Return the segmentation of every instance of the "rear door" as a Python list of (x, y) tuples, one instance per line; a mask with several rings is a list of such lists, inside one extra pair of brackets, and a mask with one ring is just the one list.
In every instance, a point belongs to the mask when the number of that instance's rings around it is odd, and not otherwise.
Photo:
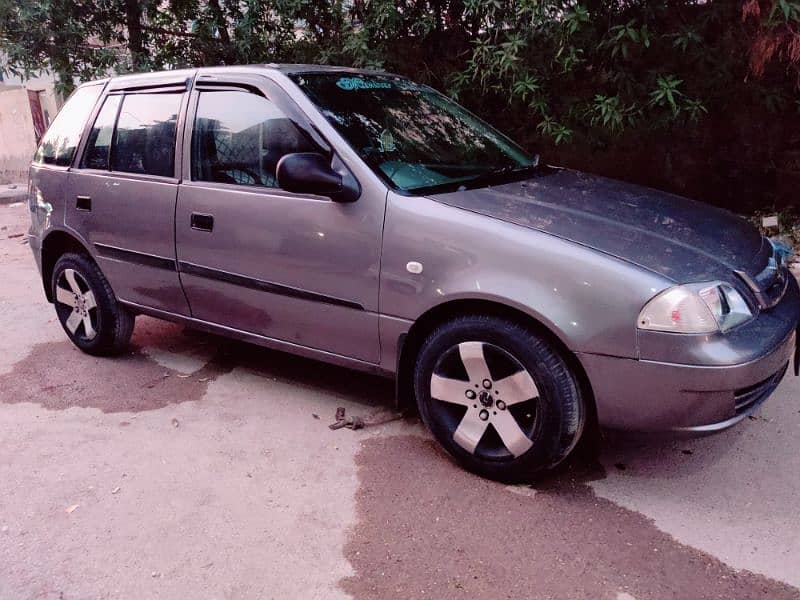
[(337, 203), (325, 197), (287, 192), (278, 188), (274, 172), (278, 161), (287, 153), (309, 151), (329, 152), (325, 142), (307, 124), (295, 105), (278, 86), (265, 77), (219, 78), (207, 82), (199, 76), (191, 102), (184, 145), (190, 152), (179, 191), (176, 222), (179, 269), (193, 317), (290, 343), (374, 363), (379, 359), (377, 306), (380, 249), (386, 190), (365, 188), (359, 200), (350, 204)]
[(70, 174), (66, 216), (67, 224), (81, 233), (93, 247), (100, 266), (118, 297), (124, 301), (188, 316), (189, 308), (181, 287), (176, 265), (174, 223), (180, 161), (176, 160), (178, 132), (182, 128), (183, 114), (188, 95), (185, 82), (134, 89), (111, 89), (104, 98), (85, 143), (80, 161)]

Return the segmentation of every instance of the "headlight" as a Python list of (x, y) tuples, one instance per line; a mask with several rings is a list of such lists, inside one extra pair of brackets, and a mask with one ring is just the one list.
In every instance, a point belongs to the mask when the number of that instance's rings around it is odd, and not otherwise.
[(740, 293), (730, 285), (722, 282), (712, 282), (674, 286), (660, 293), (648, 302), (639, 314), (638, 325), (639, 329), (683, 333), (708, 333), (728, 330), (751, 319), (753, 315), (748, 305)]

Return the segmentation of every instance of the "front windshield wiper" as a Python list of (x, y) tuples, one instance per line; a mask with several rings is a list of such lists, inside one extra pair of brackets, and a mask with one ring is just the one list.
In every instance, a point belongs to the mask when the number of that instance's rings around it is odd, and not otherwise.
[(527, 165), (510, 165), (493, 169), (489, 171), (475, 175), (462, 181), (461, 184), (464, 188), (501, 182), (505, 182), (510, 175), (518, 176), (536, 171), (539, 167), (539, 155), (536, 155), (531, 163)]
[[(425, 195), (446, 193), (495, 185), (521, 180), (533, 175), (542, 175), (550, 172), (550, 168), (540, 163), (538, 154), (529, 165), (509, 165), (439, 183), (403, 189), (399, 192), (408, 195)], [(435, 168), (432, 164), (429, 168)]]

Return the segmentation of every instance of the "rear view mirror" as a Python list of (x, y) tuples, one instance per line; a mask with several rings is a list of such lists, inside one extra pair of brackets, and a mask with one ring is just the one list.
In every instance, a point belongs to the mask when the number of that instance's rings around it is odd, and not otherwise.
[(295, 193), (306, 193), (330, 197), (333, 201), (344, 202), (351, 202), (357, 199), (360, 189), (345, 179), (354, 180), (348, 171), (345, 177), (331, 166), (331, 160), (319, 153), (313, 152), (301, 152), (284, 155), (279, 161), (276, 168), (276, 175), (279, 187), (287, 191)]

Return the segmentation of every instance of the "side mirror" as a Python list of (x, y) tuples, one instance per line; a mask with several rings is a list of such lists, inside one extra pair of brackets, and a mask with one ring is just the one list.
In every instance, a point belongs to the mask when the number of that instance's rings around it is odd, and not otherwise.
[(331, 165), (331, 160), (319, 153), (313, 152), (301, 152), (284, 155), (278, 162), (276, 168), (276, 178), (280, 188), (293, 193), (304, 193), (327, 196), (335, 201), (344, 202), (351, 202), (358, 198), (360, 190), (352, 175), (341, 165), (344, 174), (334, 169)]

